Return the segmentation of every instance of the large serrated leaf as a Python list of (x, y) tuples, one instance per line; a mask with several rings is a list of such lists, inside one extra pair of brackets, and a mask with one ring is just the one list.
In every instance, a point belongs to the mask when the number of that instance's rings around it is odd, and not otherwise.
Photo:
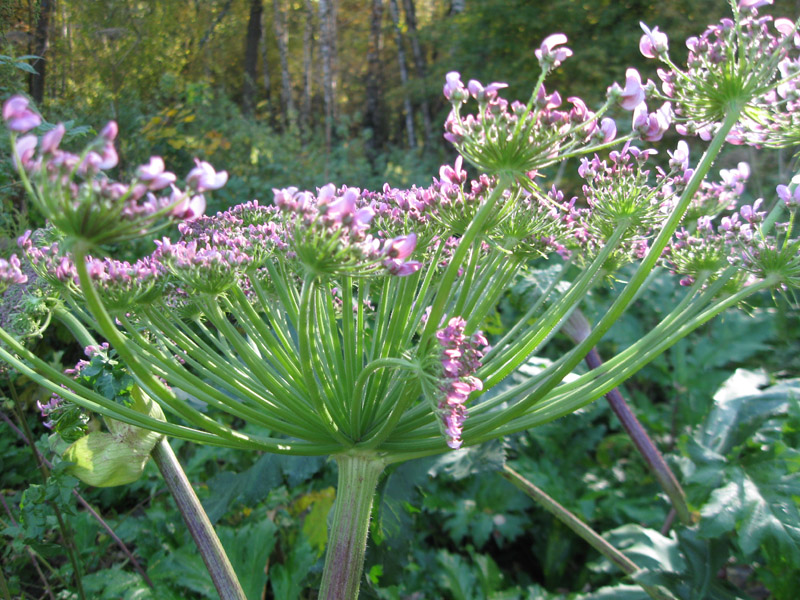
[(262, 597), (267, 580), (266, 568), (268, 564), (268, 560), (276, 542), (277, 526), (270, 519), (265, 519), (259, 522), (242, 524), (236, 528), (222, 527), (218, 529), (219, 537), (233, 566), (245, 594), (248, 599), (258, 600)]
[(437, 458), (429, 470), (429, 474), (433, 476), (444, 473), (457, 480), (479, 473), (489, 471), (498, 471), (504, 467), (506, 456), (506, 446), (504, 441), (500, 439), (491, 441), (483, 444), (446, 453)]
[(713, 599), (718, 600), (739, 598), (733, 589), (717, 578), (717, 573), (728, 558), (728, 547), (724, 541), (703, 539), (698, 536), (696, 528), (683, 528), (667, 537), (656, 531), (635, 525), (625, 525), (606, 534), (607, 539), (642, 569), (633, 576), (636, 581), (649, 586), (662, 588), (681, 600)]
[(797, 380), (787, 381), (762, 391), (754, 389), (759, 377), (746, 377), (747, 373), (738, 372), (721, 389), (715, 397), (715, 406), (702, 425), (683, 446), (691, 462), (683, 464), (689, 495), (701, 503), (699, 535), (707, 540), (735, 532), (739, 548), (746, 556), (753, 557), (761, 548), (782, 556), (796, 566), (800, 565), (800, 453), (783, 442), (784, 433), (798, 430), (798, 404), (800, 397), (800, 384)]
[(388, 476), (382, 488), (381, 497), (377, 518), (377, 526), (382, 537), (394, 548), (409, 542), (412, 529), (410, 517), (405, 505), (412, 501), (417, 493), (417, 487), (426, 483), (430, 479), (429, 471), (435, 459), (428, 458), (410, 461), (402, 464), (395, 468)]

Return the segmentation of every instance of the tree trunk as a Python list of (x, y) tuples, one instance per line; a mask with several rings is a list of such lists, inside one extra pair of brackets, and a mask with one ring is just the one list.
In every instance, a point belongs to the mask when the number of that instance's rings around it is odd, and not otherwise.
[(405, 52), (402, 35), (399, 24), (399, 17), (397, 4), (397, 0), (389, 0), (391, 16), (394, 26), (396, 40), (398, 52), (398, 59), (403, 89), (403, 101), (404, 105), (406, 129), (409, 147), (413, 149), (416, 147), (416, 138), (414, 130), (414, 124), (413, 113), (408, 90), (408, 72)]
[(323, 77), (324, 119), (326, 150), (330, 151), (332, 136), (334, 93), (332, 65), (331, 26), (331, 13), (330, 0), (319, 0), (318, 4), (320, 36), (320, 49)]
[(370, 19), (370, 35), (367, 53), (366, 104), (364, 122), (364, 126), (372, 131), (368, 143), (368, 152), (372, 159), (382, 144), (383, 133), (380, 120), (381, 65), (380, 56), (383, 9), (383, 0), (372, 0), (372, 7)]
[(29, 91), (34, 102), (38, 105), (42, 103), (44, 97), (46, 66), (46, 56), (49, 45), (49, 23), (53, 5), (53, 0), (40, 0), (38, 4), (38, 11), (34, 35), (34, 44), (31, 53), (39, 57), (32, 62), (32, 67), (36, 70), (36, 74), (31, 74), (29, 78)]
[(262, 31), (260, 44), (261, 48), (262, 74), (262, 80), (264, 88), (264, 95), (268, 103), (269, 103), (271, 92), (271, 78), (269, 69), (267, 36), (267, 12), (263, 10), (261, 27)]
[(281, 0), (273, 0), (274, 16), (274, 25), (279, 51), (281, 71), (281, 101), (285, 117), (284, 121), (287, 125), (295, 120), (295, 108), (292, 93), (292, 89), (289, 68), (288, 45), (288, 30), (286, 24), (286, 15)]
[[(421, 49), (418, 36), (414, 0), (403, 0), (403, 5), (408, 35), (411, 45), (415, 68), (416, 77), (419, 81), (424, 82), (426, 77), (426, 68), (425, 59)], [(432, 123), (429, 104), (426, 96), (423, 95), (420, 105), (420, 110), (422, 114), (423, 126), (426, 144), (428, 144), (432, 138)]]
[(231, 7), (233, 0), (227, 0), (211, 24), (198, 44), (198, 52), (202, 50), (211, 37), (214, 31), (219, 24), (227, 15)]
[(250, 12), (245, 43), (244, 66), (244, 79), (242, 91), (242, 110), (245, 115), (249, 116), (253, 114), (255, 102), (259, 40), (261, 36), (261, 20), (263, 9), (262, 0), (250, 0)]
[(449, 13), (452, 17), (452, 15), (460, 14), (464, 12), (466, 8), (466, 0), (451, 0), (450, 8)]
[(307, 130), (310, 129), (311, 121), (312, 76), (312, 61), (313, 53), (312, 49), (313, 39), (313, 21), (314, 13), (312, 0), (305, 0), (306, 16), (306, 20), (303, 35), (303, 94), (300, 119), (302, 127)]
[(333, 98), (332, 111), (334, 122), (339, 118), (337, 101), (336, 100), (337, 96), (338, 84), (340, 80), (338, 57), (338, 16), (339, 0), (328, 0), (329, 6), (330, 55), (331, 71), (331, 81)]

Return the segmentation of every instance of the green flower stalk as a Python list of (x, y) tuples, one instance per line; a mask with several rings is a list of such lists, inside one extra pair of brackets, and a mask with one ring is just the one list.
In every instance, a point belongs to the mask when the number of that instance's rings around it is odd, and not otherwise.
[[(663, 96), (629, 69), (625, 87), (611, 86), (605, 106), (593, 113), (580, 98), (569, 98), (570, 108), (563, 110), (559, 93), (545, 93), (544, 77), (570, 55), (561, 33), (547, 38), (537, 53), (544, 70), (527, 104), (501, 99), (502, 84), (461, 83), (458, 73), (449, 73), (444, 92), (453, 107), (445, 133), (466, 160), (483, 172), (470, 182), (460, 158), (427, 188), (368, 190), (329, 184), (315, 191), (275, 189), (273, 203), (250, 202), (204, 217), (200, 193), (223, 185), (225, 177), (203, 162), (187, 176), (187, 190), (158, 199), (153, 192), (174, 184), (159, 158), (142, 167), (129, 185), (112, 182), (103, 173), (114, 136), (106, 135), (77, 158), (65, 157), (55, 140), (11, 136), (24, 184), (54, 228), (47, 237), (25, 234), (19, 244), (36, 271), (58, 289), (72, 314), (114, 348), (138, 390), (163, 410), (163, 420), (114, 401), (48, 366), (0, 329), (0, 357), (71, 402), (126, 424), (199, 443), (296, 455), (330, 455), (338, 461), (340, 481), (321, 598), (357, 597), (374, 489), (386, 465), (494, 440), (561, 417), (603, 396), (697, 327), (758, 291), (797, 286), (798, 245), (793, 232), (796, 192), (783, 186), (777, 193), (793, 215), (775, 238), (757, 204), (715, 220), (741, 191), (740, 182), (707, 183), (712, 165), (726, 141), (749, 141), (738, 132), (752, 117), (755, 103), (796, 83), (798, 52), (785, 23), (776, 28), (781, 36), (753, 50), (749, 17), (738, 17), (719, 39), (720, 51), (684, 76)], [(682, 277), (686, 296), (649, 334), (590, 372), (565, 383), (565, 379), (619, 319), (660, 264)], [(541, 352), (594, 286), (602, 285), (627, 263), (638, 265), (612, 306), (570, 350), (536, 376), (515, 384), (508, 379), (531, 355)], [(532, 258), (561, 262), (559, 278), (502, 338), (490, 340), (480, 330), (512, 282), (528, 269)], [(694, 118), (709, 147), (693, 168), (685, 142), (669, 153), (669, 165), (654, 164), (655, 151), (631, 143), (658, 141), (674, 118), (686, 124)], [(158, 230), (167, 220), (181, 219), (179, 240), (160, 239), (152, 253), (132, 264), (96, 255), (101, 245)], [(583, 198), (570, 198), (542, 182), (546, 167), (572, 157), (582, 157)], [(14, 98), (3, 111), (12, 131), (23, 132), (39, 124), (25, 101)], [(633, 112), (632, 133), (617, 138), (614, 122), (601, 116), (618, 105)], [(667, 56), (661, 32), (647, 30), (642, 51)], [(724, 99), (708, 96), (719, 74), (730, 74)], [(745, 69), (743, 50), (760, 58), (766, 71)], [(648, 114), (647, 97), (675, 103)], [(479, 104), (476, 115), (461, 114), (470, 96)], [(595, 154), (614, 144), (622, 145), (604, 157)], [(251, 425), (244, 431), (229, 425), (240, 420)], [(11, 265), (3, 281), (15, 281)]]

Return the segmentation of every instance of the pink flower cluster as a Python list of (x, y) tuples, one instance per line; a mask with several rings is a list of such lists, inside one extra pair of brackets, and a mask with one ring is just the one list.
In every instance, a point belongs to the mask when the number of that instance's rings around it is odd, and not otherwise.
[(453, 317), (446, 326), (435, 334), (442, 347), (441, 364), (443, 380), (440, 389), (443, 396), (438, 405), (447, 438), (449, 448), (458, 449), (462, 443), (461, 436), (464, 422), (468, 415), (466, 403), (471, 392), (482, 389), (482, 381), (473, 375), (481, 365), (481, 359), (487, 350), (487, 341), (482, 332), (478, 331), (470, 336), (465, 335), (466, 322), (460, 317)]
[(308, 267), (320, 273), (349, 273), (355, 275), (363, 275), (374, 272), (381, 267), (394, 276), (408, 276), (421, 268), (421, 262), (407, 260), (416, 249), (417, 237), (412, 233), (390, 238), (381, 232), (371, 232), (371, 225), (376, 213), (374, 194), (362, 194), (358, 188), (344, 187), (338, 190), (332, 183), (319, 189), (316, 195), (293, 187), (275, 191), (275, 204), (284, 216), (285, 225), (293, 240), (293, 246), (296, 257)]
[[(612, 119), (599, 119), (578, 96), (566, 98), (572, 107), (562, 107), (562, 99), (558, 91), (548, 95), (543, 85), (539, 86), (530, 112), (525, 105), (517, 101), (510, 103), (498, 95), (498, 91), (507, 85), (503, 83), (492, 83), (485, 87), (479, 82), (472, 79), (465, 88), (458, 72), (450, 72), (443, 91), (453, 108), (445, 123), (445, 139), (454, 144), (460, 153), (475, 165), (491, 173), (506, 171), (527, 173), (556, 162), (562, 149), (574, 150), (581, 145), (610, 142), (616, 136), (616, 128)], [(567, 56), (568, 50), (555, 48), (561, 38), (549, 43), (562, 34), (555, 34), (538, 50), (550, 65), (556, 65)], [(478, 102), (479, 112), (462, 117), (461, 106), (471, 96)]]
[(726, 18), (710, 26), (699, 36), (689, 38), (686, 43), (689, 52), (685, 71), (681, 71), (668, 59), (668, 37), (656, 28), (652, 30), (642, 23), (644, 34), (639, 42), (643, 56), (660, 59), (668, 68), (657, 70), (662, 81), (660, 93), (654, 85), (648, 87), (648, 92), (673, 104), (677, 131), (684, 135), (697, 135), (708, 142), (724, 118), (730, 100), (750, 97), (748, 108), (727, 137), (728, 143), (777, 146), (794, 145), (799, 142), (800, 76), (800, 37), (789, 19), (758, 15), (757, 9), (772, 2), (761, 0), (741, 0), (739, 4), (739, 20)]
[[(131, 183), (112, 181), (104, 172), (117, 166), (118, 156), (114, 144), (118, 131), (117, 123), (111, 121), (103, 128), (99, 135), (82, 154), (75, 154), (59, 148), (66, 131), (65, 125), (60, 124), (46, 132), (41, 139), (31, 133), (12, 140), (12, 157), (16, 167), (24, 171), (34, 185), (35, 193), (32, 199), (44, 215), (67, 235), (97, 244), (116, 242), (140, 237), (158, 225), (163, 218), (192, 219), (202, 214), (206, 205), (204, 192), (221, 188), (227, 181), (227, 172), (216, 172), (210, 164), (196, 160), (196, 167), (188, 173), (186, 189), (180, 190), (175, 186), (176, 176), (166, 170), (161, 157), (152, 157), (147, 164), (139, 166)], [(31, 110), (27, 98), (14, 95), (3, 104), (3, 116), (9, 129), (16, 134), (24, 133), (41, 124), (41, 118)], [(167, 190), (167, 195), (155, 196), (159, 190)]]
[[(54, 392), (51, 396), (48, 402), (43, 404), (41, 401), (37, 401), (37, 406), (43, 419), (43, 425), (49, 429), (53, 428), (55, 424), (53, 416), (60, 412), (64, 408), (65, 402), (63, 398)], [(107, 355), (110, 348), (108, 342), (104, 342), (98, 346), (90, 345), (85, 347), (84, 354), (90, 359), (97, 354)], [(90, 365), (90, 362), (84, 359), (80, 359), (73, 368), (68, 368), (64, 370), (64, 374), (76, 379), (80, 376), (82, 370)]]
[(26, 283), (28, 278), (21, 270), (21, 264), (17, 255), (13, 255), (7, 260), (0, 257), (0, 293), (4, 292), (7, 287), (12, 284), (19, 284)]

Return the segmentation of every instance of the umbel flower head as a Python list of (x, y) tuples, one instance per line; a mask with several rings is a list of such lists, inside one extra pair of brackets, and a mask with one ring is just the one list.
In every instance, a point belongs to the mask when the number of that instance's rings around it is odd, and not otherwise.
[(726, 18), (708, 28), (699, 36), (689, 38), (686, 43), (689, 51), (686, 68), (680, 68), (669, 59), (667, 36), (656, 28), (652, 30), (644, 24), (640, 47), (642, 54), (649, 58), (658, 58), (667, 68), (657, 70), (662, 83), (660, 92), (655, 86), (648, 87), (652, 96), (672, 103), (679, 133), (697, 135), (709, 141), (733, 106), (740, 111), (740, 118), (728, 135), (727, 141), (736, 144), (764, 145), (781, 147), (796, 144), (800, 141), (800, 123), (798, 119), (800, 72), (800, 39), (797, 35), (797, 25), (786, 18), (774, 19), (770, 16), (759, 16), (757, 8), (770, 2), (754, 2), (742, 0), (732, 19)]
[[(599, 120), (599, 115), (589, 110), (583, 100), (577, 97), (569, 97), (565, 106), (558, 91), (548, 95), (543, 84), (546, 75), (573, 53), (563, 45), (568, 39), (562, 34), (553, 34), (546, 39), (536, 53), (542, 67), (542, 73), (527, 105), (517, 102), (510, 103), (497, 93), (508, 85), (496, 82), (485, 86), (476, 80), (471, 80), (465, 87), (458, 72), (447, 73), (444, 95), (453, 107), (445, 124), (445, 136), (468, 161), (489, 174), (509, 173), (519, 177), (559, 161), (567, 154), (587, 152), (586, 147), (610, 142), (617, 135), (612, 119)], [(462, 107), (472, 97), (478, 104), (478, 113), (462, 116)]]
[(170, 220), (195, 218), (203, 212), (206, 204), (203, 193), (223, 186), (227, 180), (226, 172), (217, 173), (208, 163), (196, 161), (196, 167), (187, 175), (187, 186), (183, 190), (175, 186), (176, 176), (165, 170), (161, 157), (152, 157), (148, 164), (140, 166), (131, 182), (116, 182), (105, 173), (119, 164), (114, 142), (118, 131), (116, 122), (109, 122), (81, 154), (74, 154), (59, 147), (66, 130), (63, 124), (59, 124), (39, 138), (31, 133), (18, 138), (16, 133), (25, 133), (42, 123), (40, 117), (31, 111), (25, 98), (15, 95), (4, 103), (3, 116), (12, 134), (12, 157), (35, 205), (66, 237), (67, 244), (80, 240), (92, 247), (139, 238), (168, 224)]

